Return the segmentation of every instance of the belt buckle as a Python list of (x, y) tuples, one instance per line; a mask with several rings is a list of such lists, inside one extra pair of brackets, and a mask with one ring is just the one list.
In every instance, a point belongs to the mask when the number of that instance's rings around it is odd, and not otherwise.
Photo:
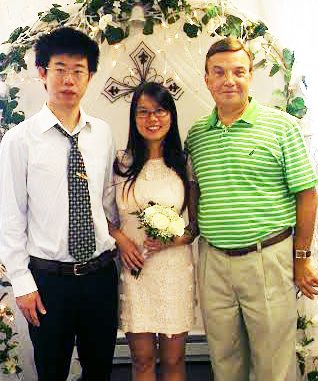
[(83, 273), (80, 272), (81, 268), (81, 266), (85, 265), (87, 264), (87, 260), (86, 262), (79, 263), (75, 263), (74, 266), (74, 267), (73, 271), (75, 276), (81, 276), (86, 274), (85, 272)]

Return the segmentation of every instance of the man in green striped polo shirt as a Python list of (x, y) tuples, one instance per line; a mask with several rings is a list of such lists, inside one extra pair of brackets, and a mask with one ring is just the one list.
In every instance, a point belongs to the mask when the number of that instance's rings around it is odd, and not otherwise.
[[(310, 247), (313, 235), (316, 207), (316, 191), (317, 177), (310, 163), (302, 135), (295, 119), (286, 113), (259, 104), (249, 96), (249, 88), (252, 77), (252, 58), (250, 53), (237, 39), (227, 38), (213, 44), (206, 55), (205, 80), (217, 106), (210, 115), (201, 119), (190, 129), (186, 143), (191, 159), (196, 185), (198, 201), (197, 214), (201, 237), (199, 243), (199, 285), (202, 309), (216, 381), (248, 381), (252, 370), (256, 381), (296, 381), (295, 355), (296, 307), (294, 279), (301, 292), (311, 299), (318, 293), (313, 286), (318, 286), (318, 279), (310, 264)], [(295, 236), (291, 235), (295, 227)]]

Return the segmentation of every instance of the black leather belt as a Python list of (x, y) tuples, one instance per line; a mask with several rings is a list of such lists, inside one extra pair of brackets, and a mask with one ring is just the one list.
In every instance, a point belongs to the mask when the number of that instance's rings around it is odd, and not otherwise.
[(117, 254), (117, 250), (110, 251), (110, 250), (102, 253), (97, 257), (90, 260), (86, 262), (78, 263), (80, 262), (64, 262), (52, 260), (47, 260), (32, 256), (30, 256), (30, 261), (29, 265), (30, 269), (38, 270), (42, 270), (53, 274), (68, 275), (79, 276), (84, 275), (95, 272), (103, 268), (108, 265)]
[[(280, 242), (289, 237), (293, 232), (293, 228), (289, 226), (289, 228), (282, 232), (261, 242), (260, 243), (260, 247), (263, 248), (267, 247)], [(258, 249), (257, 244), (254, 244), (244, 248), (230, 249), (223, 249), (215, 246), (209, 243), (209, 245), (217, 249), (230, 256), (240, 256), (245, 255)]]

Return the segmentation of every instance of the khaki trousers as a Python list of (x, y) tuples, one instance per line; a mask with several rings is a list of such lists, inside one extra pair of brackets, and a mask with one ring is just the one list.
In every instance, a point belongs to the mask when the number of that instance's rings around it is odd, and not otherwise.
[(259, 252), (252, 252), (243, 256), (231, 257), (212, 247), (202, 237), (199, 242), (199, 257), (198, 272), (200, 299), (203, 319), (207, 335), (215, 381), (296, 381), (295, 345), (297, 312), (293, 273), (292, 236), (283, 241), (263, 249)]

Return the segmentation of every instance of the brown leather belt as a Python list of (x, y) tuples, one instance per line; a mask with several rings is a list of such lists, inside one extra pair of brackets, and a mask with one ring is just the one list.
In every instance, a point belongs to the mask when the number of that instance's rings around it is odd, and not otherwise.
[[(289, 228), (279, 234), (260, 242), (260, 247), (263, 248), (267, 247), (280, 242), (289, 237), (293, 232), (293, 228), (289, 226)], [(217, 249), (230, 256), (240, 256), (245, 255), (258, 249), (257, 244), (254, 244), (244, 248), (232, 249), (223, 249), (215, 246), (209, 243), (209, 245)]]
[(29, 265), (30, 269), (46, 271), (48, 273), (62, 275), (70, 275), (77, 276), (84, 275), (95, 272), (107, 266), (117, 254), (117, 250), (110, 251), (110, 250), (102, 253), (97, 257), (90, 260), (86, 262), (78, 263), (80, 262), (64, 262), (52, 260), (47, 260), (32, 256), (30, 256), (30, 261)]

